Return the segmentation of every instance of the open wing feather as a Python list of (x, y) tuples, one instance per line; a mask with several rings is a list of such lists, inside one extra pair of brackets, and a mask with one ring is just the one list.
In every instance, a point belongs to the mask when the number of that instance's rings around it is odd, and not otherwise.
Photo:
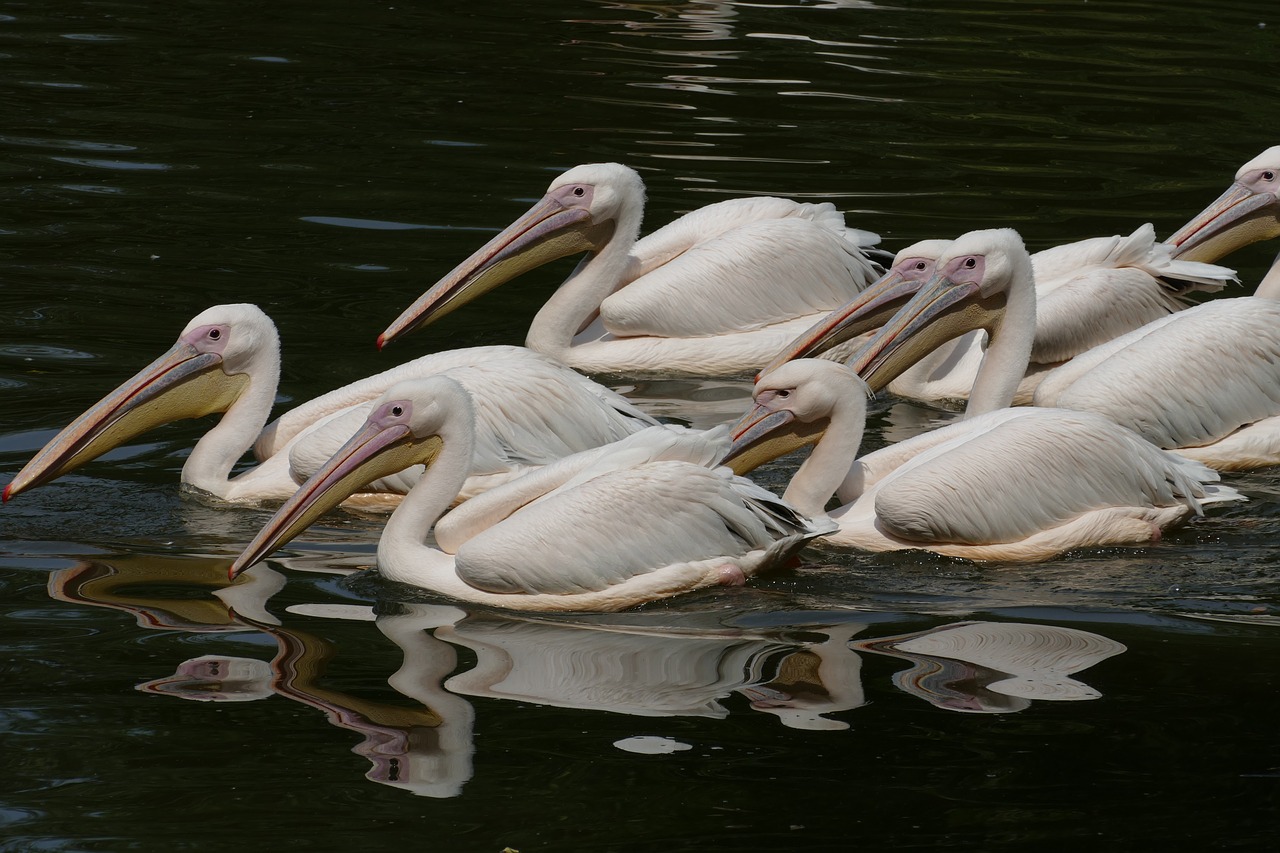
[(599, 311), (605, 328), (616, 336), (701, 337), (760, 328), (787, 319), (831, 310), (851, 298), (878, 275), (878, 268), (855, 243), (829, 228), (805, 219), (790, 218), (751, 222), (694, 245), (626, 285), (605, 300)]

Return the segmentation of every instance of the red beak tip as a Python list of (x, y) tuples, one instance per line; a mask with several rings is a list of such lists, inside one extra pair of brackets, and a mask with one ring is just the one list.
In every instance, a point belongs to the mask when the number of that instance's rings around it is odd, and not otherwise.
[(378, 335), (376, 344), (379, 351), (383, 349), (387, 342), (386, 338), (385, 333)]
[(11, 491), (12, 487), (12, 483), (6, 485), (0, 498), (0, 502), (6, 503), (10, 500), (12, 496)]

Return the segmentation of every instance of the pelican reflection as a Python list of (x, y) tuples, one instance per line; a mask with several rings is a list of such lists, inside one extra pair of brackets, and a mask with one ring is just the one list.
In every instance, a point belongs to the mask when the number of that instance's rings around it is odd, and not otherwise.
[[(866, 705), (861, 666), (865, 655), (887, 656), (910, 664), (893, 675), (894, 686), (940, 709), (959, 712), (1008, 713), (1025, 709), (1034, 701), (1091, 700), (1101, 695), (1074, 675), (1125, 650), (1124, 645), (1090, 632), (1054, 625), (985, 621), (953, 622), (899, 635), (859, 638), (870, 626), (888, 624), (884, 614), (830, 611), (773, 614), (779, 624), (764, 628), (735, 627), (723, 613), (637, 612), (573, 618), (490, 612), (429, 603), (295, 604), (272, 616), (265, 605), (284, 580), (264, 566), (249, 583), (217, 586), (199, 559), (133, 558), (87, 563), (55, 574), (48, 587), (56, 599), (129, 611), (145, 628), (189, 632), (257, 631), (275, 640), (276, 652), (271, 661), (208, 653), (180, 663), (172, 674), (142, 682), (136, 689), (152, 694), (201, 702), (245, 703), (277, 695), (320, 710), (328, 722), (361, 737), (353, 751), (370, 761), (369, 780), (433, 798), (457, 797), (473, 773), (476, 712), (469, 697), (648, 718), (687, 717), (722, 719), (745, 710), (773, 716), (792, 729), (839, 731), (850, 728), (843, 714)], [(401, 659), (383, 694), (359, 696), (339, 688), (340, 650), (376, 672), (377, 648), (361, 640), (364, 621), (393, 644)], [(614, 745), (629, 752), (678, 754), (690, 745), (660, 736), (647, 724)], [(328, 633), (343, 640), (322, 637), (318, 626), (343, 623)]]

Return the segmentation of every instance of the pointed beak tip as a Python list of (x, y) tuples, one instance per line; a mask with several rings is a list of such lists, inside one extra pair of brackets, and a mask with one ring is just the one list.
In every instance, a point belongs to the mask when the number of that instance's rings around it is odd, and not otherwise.
[(385, 332), (378, 335), (376, 343), (377, 348), (380, 352), (384, 348), (389, 341)]
[(10, 501), (13, 496), (13, 483), (11, 482), (4, 487), (2, 494), (0, 494), (0, 503), (6, 503)]

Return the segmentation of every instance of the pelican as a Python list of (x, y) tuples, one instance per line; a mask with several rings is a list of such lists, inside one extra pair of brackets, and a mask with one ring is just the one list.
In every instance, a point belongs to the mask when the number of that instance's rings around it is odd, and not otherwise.
[[(222, 419), (199, 440), (182, 468), (183, 485), (231, 503), (284, 500), (361, 425), (373, 399), (399, 380), (449, 371), (475, 395), (479, 416), (475, 467), (460, 497), (465, 497), (557, 458), (618, 439), (655, 423), (626, 399), (546, 357), (520, 347), (482, 347), (432, 354), (349, 385), (302, 405), (263, 430), (274, 401), (280, 369), (279, 337), (272, 321), (254, 304), (232, 304), (210, 307), (188, 323), (173, 347), (62, 430), (4, 487), (3, 500), (62, 475), (164, 423), (221, 412)], [(411, 471), (368, 486), (353, 502), (375, 508), (398, 500), (418, 475)], [(232, 468), (252, 445), (261, 464), (232, 477)]]
[(1280, 261), (1278, 257), (1252, 297), (1214, 300), (1154, 322), (1088, 352), (1048, 374), (1035, 392), (1035, 405), (1095, 411), (1136, 432), (1155, 444), (1223, 471), (1238, 471), (1280, 464)]
[[(1235, 490), (1215, 484), (1219, 475), (1202, 464), (1166, 452), (1098, 414), (1057, 409), (1009, 408), (1033, 341), (1035, 297), (1030, 259), (1017, 232), (1005, 229), (965, 234), (937, 259), (934, 278), (855, 356), (854, 367), (806, 358), (782, 364), (756, 381), (755, 406), (734, 429), (735, 444), (726, 459), (740, 473), (807, 443), (817, 445), (790, 482), (783, 498), (804, 513), (819, 515), (834, 492), (844, 504), (829, 514), (841, 527), (823, 542), (873, 551), (917, 549), (976, 560), (1041, 561), (1070, 549), (1158, 541), (1162, 530), (1203, 512), (1203, 506), (1242, 498)], [(854, 460), (862, 438), (868, 393), (884, 384), (935, 342), (981, 326), (992, 335), (970, 397), (965, 419)]]
[(378, 338), (380, 346), (457, 308), (481, 294), (541, 264), (573, 254), (590, 253), (533, 318), (525, 344), (584, 372), (730, 375), (755, 371), (795, 336), (877, 277), (879, 269), (862, 250), (878, 241), (877, 235), (846, 228), (842, 216), (832, 205), (799, 203), (775, 197), (728, 200), (696, 210), (637, 242), (644, 206), (644, 186), (636, 171), (616, 163), (579, 165), (556, 178), (539, 202), (420, 297)]
[[(612, 445), (572, 456), (481, 495), (488, 517), (455, 522), (453, 514), (440, 518), (466, 479), (473, 455), (475, 411), (469, 394), (451, 377), (440, 376), (394, 385), (377, 402), (365, 425), (280, 508), (230, 568), (231, 578), (286, 542), (362, 484), (421, 462), (429, 467), (388, 520), (378, 547), (377, 565), (383, 576), (459, 600), (510, 609), (551, 611), (616, 610), (710, 585), (743, 583), (745, 578), (786, 560), (808, 541), (834, 527), (828, 523), (812, 524), (768, 492), (722, 468), (709, 467), (728, 447), (724, 428), (706, 433), (658, 425)], [(427, 533), (438, 519), (434, 533), (440, 549), (428, 545)]]
[[(1189, 306), (1184, 296), (1192, 291), (1215, 291), (1236, 278), (1232, 269), (1172, 258), (1172, 247), (1156, 241), (1153, 225), (1145, 224), (1129, 235), (1092, 238), (1047, 249), (1031, 255), (1037, 303), (1033, 345), (1013, 402), (1030, 403), (1036, 387), (1046, 372), (1095, 346)], [(901, 250), (887, 275), (786, 346), (762, 372), (767, 372), (787, 360), (824, 354), (833, 346), (883, 324), (885, 307), (898, 307), (927, 280), (939, 255), (951, 244), (946, 240), (925, 240)], [(896, 396), (929, 402), (966, 399), (973, 385), (988, 339), (986, 331), (976, 330), (937, 347), (891, 381), (887, 390)]]
[(1280, 146), (1272, 146), (1239, 168), (1233, 182), (1223, 194), (1171, 236), (1167, 242), (1175, 247), (1175, 255), (1178, 259), (1214, 262), (1244, 246), (1280, 235)]

